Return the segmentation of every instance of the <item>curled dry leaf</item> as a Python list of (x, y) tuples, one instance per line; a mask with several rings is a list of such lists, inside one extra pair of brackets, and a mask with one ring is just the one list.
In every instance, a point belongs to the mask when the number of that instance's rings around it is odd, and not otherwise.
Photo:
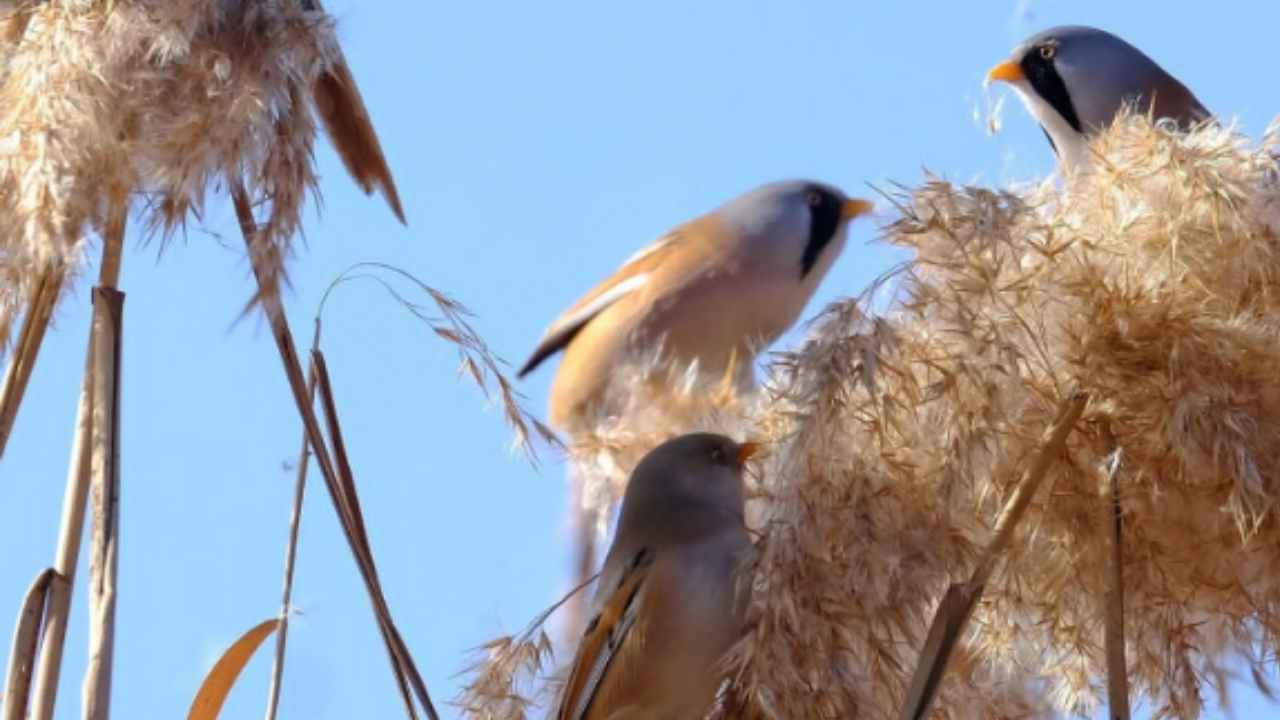
[(216, 720), (237, 679), (260, 645), (278, 628), (279, 621), (276, 617), (260, 623), (248, 631), (233, 643), (218, 660), (205, 679), (193, 702), (187, 717), (190, 720)]

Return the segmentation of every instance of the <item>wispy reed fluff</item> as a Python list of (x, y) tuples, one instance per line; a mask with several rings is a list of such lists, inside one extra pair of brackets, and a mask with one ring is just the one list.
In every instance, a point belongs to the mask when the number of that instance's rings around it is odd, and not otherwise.
[[(1010, 718), (1089, 713), (1104, 697), (1103, 618), (1109, 511), (1102, 494), (1108, 462), (1119, 454), (1118, 489), (1122, 512), (1126, 627), (1131, 690), (1165, 718), (1199, 718), (1210, 689), (1223, 692), (1229, 669), (1242, 662), (1260, 678), (1273, 677), (1280, 618), (1280, 295), (1280, 199), (1273, 131), (1258, 144), (1216, 127), (1179, 137), (1134, 116), (1098, 140), (1095, 172), (1061, 183), (1005, 191), (955, 185), (933, 177), (897, 196), (899, 218), (884, 229), (887, 241), (914, 250), (915, 261), (891, 278), (897, 301), (883, 317), (869, 316), (867, 298), (831, 305), (813, 323), (808, 340), (772, 363), (766, 388), (719, 424), (698, 413), (674, 418), (665, 428), (673, 435), (698, 424), (766, 436), (773, 448), (761, 467), (750, 514), (762, 537), (743, 577), (754, 588), (753, 629), (731, 658), (738, 675), (717, 713), (726, 718), (895, 718), (937, 603), (949, 583), (966, 580), (1004, 502), (1066, 396), (1079, 389), (1092, 398), (990, 585), (933, 713), (933, 718)], [(506, 691), (491, 673), (470, 698)], [(637, 457), (662, 429), (652, 426), (625, 457)], [(622, 462), (611, 478), (587, 473), (588, 482), (613, 484), (630, 466)]]
[(247, 187), (252, 203), (262, 206), (260, 244), (253, 250), (272, 259), (265, 292), (277, 292), (306, 195), (317, 191), (313, 159), (317, 124), (323, 124), (349, 171), (365, 191), (381, 190), (397, 215), (403, 217), (391, 176), (359, 95), (334, 36), (332, 20), (311, 0), (117, 0), (111, 3), (71, 0), (57, 3), (5, 2), (0, 9), (0, 35), (7, 44), (0, 67), (0, 302), (0, 342), (6, 341), (16, 312), (28, 298), (30, 278), (52, 274), (62, 281), (81, 264), (84, 239), (104, 225), (108, 210), (145, 195), (144, 222), (167, 233), (200, 216), (209, 193), (231, 178)]

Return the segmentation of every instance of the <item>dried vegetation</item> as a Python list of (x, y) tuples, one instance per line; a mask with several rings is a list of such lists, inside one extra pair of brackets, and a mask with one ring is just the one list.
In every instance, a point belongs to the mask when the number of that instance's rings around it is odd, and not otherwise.
[[(825, 308), (800, 348), (778, 355), (760, 392), (710, 407), (700, 401), (716, 383), (697, 379), (662, 401), (637, 393), (629, 410), (574, 448), (584, 500), (605, 518), (635, 460), (658, 440), (697, 427), (760, 436), (772, 441), (752, 480), (751, 520), (761, 539), (745, 573), (753, 588), (753, 630), (730, 658), (737, 671), (718, 714), (743, 718), (894, 718), (941, 596), (971, 573), (1004, 504), (1066, 396), (1086, 391), (1091, 401), (1020, 526), (944, 679), (934, 718), (1028, 717), (1087, 712), (1098, 704), (1105, 675), (1104, 630), (1111, 468), (1122, 518), (1127, 656), (1131, 688), (1163, 717), (1198, 718), (1209, 687), (1222, 691), (1231, 666), (1242, 659), (1267, 691), (1280, 635), (1280, 532), (1277, 511), (1280, 452), (1280, 195), (1272, 131), (1254, 145), (1216, 127), (1174, 138), (1138, 116), (1099, 140), (1096, 171), (1063, 184), (1005, 191), (959, 186), (932, 177), (895, 195), (900, 217), (884, 229), (886, 241), (914, 250), (916, 260), (890, 278), (898, 300), (882, 317), (868, 314), (868, 297)], [(10, 1), (0, 5), (0, 34), (8, 46), (0, 70), (0, 347), (14, 346), (0, 399), (0, 454), (56, 301), (86, 261), (87, 237), (103, 238), (100, 286), (116, 285), (126, 212), (138, 197), (142, 224), (166, 237), (200, 214), (212, 190), (231, 194), (267, 312), (317, 459), (340, 508), (354, 496), (332, 405), (324, 407), (333, 445), (321, 430), (280, 303), (285, 267), (307, 195), (315, 192), (314, 143), (323, 126), (355, 181), (403, 214), (387, 164), (324, 10), (316, 3), (225, 0)], [(526, 634), (489, 644), (461, 704), (467, 717), (525, 718), (554, 693), (554, 675), (537, 682), (551, 648), (538, 622)], [(432, 329), (463, 349), (470, 374), (496, 384), (512, 423), (528, 433), (514, 396), (452, 300), (424, 287), (443, 318)], [(384, 606), (381, 615), (410, 715), (412, 696), (431, 708), (407, 653)], [(37, 687), (37, 717), (52, 715), (51, 687)], [(371, 557), (362, 565), (373, 596), (379, 595)], [(78, 543), (81, 518), (63, 528)], [(352, 522), (353, 549), (363, 528)]]
[[(1112, 460), (1122, 523), (1125, 630), (1130, 688), (1161, 717), (1199, 718), (1210, 689), (1221, 693), (1241, 661), (1267, 693), (1280, 632), (1280, 473), (1280, 191), (1274, 154), (1280, 135), (1271, 131), (1258, 143), (1212, 126), (1180, 138), (1133, 116), (1098, 141), (1096, 170), (1068, 180), (1008, 191), (956, 185), (931, 176), (892, 195), (899, 217), (884, 228), (884, 240), (914, 251), (915, 260), (886, 279), (896, 300), (881, 317), (868, 314), (870, 296), (832, 304), (813, 322), (801, 347), (775, 357), (762, 391), (717, 410), (656, 408), (642, 396), (622, 419), (601, 424), (599, 438), (576, 448), (587, 497), (607, 508), (637, 456), (657, 440), (699, 426), (767, 437), (773, 446), (754, 478), (750, 515), (762, 538), (746, 572), (754, 587), (754, 629), (731, 658), (738, 672), (718, 714), (738, 718), (895, 718), (937, 605), (949, 585), (968, 579), (1002, 509), (1067, 397), (1087, 392), (1090, 404), (1057, 456), (974, 614), (931, 718), (1030, 717), (1088, 713), (1105, 701), (1104, 629), (1112, 521), (1109, 481)], [(490, 672), (469, 689), (470, 696), (507, 696), (512, 690)]]

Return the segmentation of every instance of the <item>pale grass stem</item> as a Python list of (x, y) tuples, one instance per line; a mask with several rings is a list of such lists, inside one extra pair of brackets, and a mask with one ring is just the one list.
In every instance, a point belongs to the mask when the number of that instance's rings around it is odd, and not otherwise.
[(26, 303), (21, 331), (12, 351), (0, 389), (0, 461), (2, 459), (28, 384), (64, 282), (64, 271), (60, 269), (44, 268), (34, 281), (30, 300)]
[(35, 695), (31, 716), (32, 720), (52, 720), (56, 702), (75, 576), (81, 547), (90, 475), (92, 438), (94, 337), (91, 333), (77, 412), (54, 567), (58, 580), (51, 586), (41, 642)]
[[(34, 687), (26, 686), (20, 699), (10, 694), (4, 711), (37, 720), (51, 720), (56, 702), (73, 586), (83, 534), (84, 519), (94, 453), (99, 436), (94, 433), (105, 433), (114, 447), (105, 451), (111, 460), (99, 459), (116, 488), (109, 496), (118, 497), (118, 408), (109, 414), (94, 414), (95, 393), (104, 392), (118, 398), (119, 348), (112, 349), (110, 358), (98, 354), (98, 340), (106, 333), (118, 344), (123, 297), (114, 290), (119, 278), (128, 205), (126, 192), (113, 193), (113, 200), (103, 232), (104, 246), (99, 285), (94, 291), (94, 322), (90, 337), (76, 419), (55, 563), (40, 576), (48, 576), (37, 621), (41, 624), (33, 637), (32, 656), (26, 672), (34, 674)], [(114, 547), (118, 529), (112, 508), (108, 510), (108, 536), (94, 538), (110, 544), (111, 567), (100, 569), (114, 576)], [(114, 577), (103, 577), (99, 587), (111, 587), (109, 600), (97, 595), (105, 610), (97, 618), (109, 624), (113, 615)], [(98, 628), (107, 645), (114, 631)], [(109, 646), (97, 650), (106, 653), (108, 669), (104, 676), (109, 683)], [(100, 297), (100, 288), (105, 288), (109, 297)], [(13, 662), (27, 662), (15, 654)], [(111, 426), (105, 429), (98, 424), (105, 422)], [(26, 324), (22, 336), (29, 335)], [(24, 613), (24, 623), (32, 618)], [(99, 385), (102, 379), (111, 387)], [(14, 363), (23, 352), (17, 351)], [(20, 624), (19, 633), (26, 632)]]
[(1113, 447), (1101, 485), (1101, 519), (1103, 535), (1111, 540), (1105, 571), (1105, 644), (1108, 698), (1108, 711), (1110, 720), (1131, 720), (1131, 708), (1126, 655), (1123, 560), (1123, 516), (1119, 496), (1117, 478), (1123, 458), (1123, 450), (1115, 445), (1113, 436), (1108, 427), (1103, 434)]
[(326, 393), (328, 385), (322, 355), (313, 352), (322, 400), (326, 405), (326, 416), (333, 443), (332, 450), (326, 442), (309, 396), (297, 352), (279, 294), (267, 289), (276, 286), (263, 254), (259, 252), (260, 234), (247, 190), (239, 178), (227, 177), (230, 192), (252, 266), (261, 290), (262, 306), (272, 331), (304, 428), (367, 589), (392, 662), (394, 675), (410, 718), (417, 718), (410, 691), (415, 695), (431, 720), (440, 720), (415, 664), (391, 617), (377, 577), (376, 568), (368, 543), (349, 465), (347, 465), (335, 408)]
[[(286, 552), (281, 607), (266, 712), (266, 720), (276, 719), (282, 687), (293, 582), (299, 535), (310, 455), (310, 444), (304, 431), (301, 441), (296, 471), (295, 493), (290, 517), (289, 536)], [(314, 357), (308, 369), (307, 392), (310, 401), (314, 402), (316, 387), (316, 365)], [(317, 316), (313, 337), (312, 352), (318, 352), (321, 333), (321, 321)]]
[(111, 690), (114, 665), (116, 590), (118, 559), (120, 482), (119, 469), (120, 371), (122, 326), (124, 295), (113, 288), (95, 287), (94, 292), (94, 343), (93, 394), (94, 400), (90, 495), (92, 500), (89, 552), (89, 661), (83, 689), (83, 720), (109, 720)]

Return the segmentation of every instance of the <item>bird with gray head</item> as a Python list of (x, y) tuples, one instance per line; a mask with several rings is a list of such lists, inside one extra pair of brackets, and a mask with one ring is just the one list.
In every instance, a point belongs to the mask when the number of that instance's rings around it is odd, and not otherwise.
[(626, 488), (614, 540), (601, 571), (586, 627), (559, 701), (555, 720), (700, 720), (708, 713), (725, 674), (722, 658), (743, 633), (746, 593), (738, 584), (738, 568), (751, 543), (744, 521), (743, 466), (758, 446), (711, 433), (693, 433), (669, 440), (649, 452), (635, 467)]
[(1139, 113), (1151, 112), (1155, 120), (1170, 118), (1184, 131), (1212, 116), (1188, 88), (1137, 48), (1122, 39), (1103, 30), (1082, 26), (1066, 26), (1049, 29), (1026, 40), (1013, 51), (1010, 59), (993, 67), (986, 76), (986, 82), (1002, 81), (1008, 83), (1041, 126), (1063, 167), (1076, 168), (1088, 159), (1088, 141), (1110, 126), (1119, 111), (1128, 103)]
[[(696, 365), (703, 377), (723, 377), (722, 392), (754, 387), (754, 357), (794, 324), (846, 244), (849, 220), (873, 209), (869, 201), (849, 198), (838, 188), (811, 180), (796, 180), (760, 186), (701, 216), (680, 225), (643, 248), (551, 323), (517, 377), (524, 377), (556, 353), (564, 353), (549, 392), (548, 419), (553, 427), (580, 441), (628, 409), (669, 396), (674, 379), (667, 373)], [(577, 538), (576, 584), (584, 582), (596, 565), (597, 520), (578, 495), (571, 510)], [(577, 597), (568, 603), (567, 625), (580, 628), (582, 606)], [(642, 383), (618, 383), (619, 369), (642, 369)]]
[(553, 426), (572, 435), (599, 420), (600, 400), (617, 368), (629, 361), (649, 359), (660, 351), (663, 360), (686, 366), (697, 360), (700, 371), (715, 374), (742, 371), (739, 377), (750, 379), (755, 354), (790, 329), (845, 246), (849, 220), (872, 209), (870, 201), (849, 198), (839, 188), (813, 181), (798, 180), (764, 185), (670, 231), (629, 258), (622, 267), (579, 300), (550, 325), (517, 376), (523, 377), (559, 351), (564, 353), (550, 391), (548, 419)]

